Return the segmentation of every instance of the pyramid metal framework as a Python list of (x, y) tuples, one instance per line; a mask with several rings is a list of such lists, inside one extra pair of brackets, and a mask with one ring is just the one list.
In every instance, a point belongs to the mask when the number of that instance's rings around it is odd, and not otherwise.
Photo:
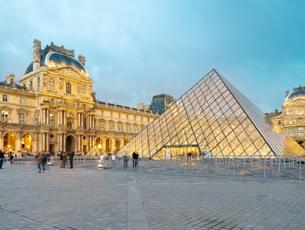
[(178, 154), (186, 154), (187, 151), (195, 149), (198, 154), (201, 153), (209, 154), (213, 157), (255, 157), (259, 158), (264, 157), (283, 157), (283, 141), (282, 137), (273, 132), (265, 119), (264, 114), (243, 95), (231, 84), (215, 70), (213, 69), (181, 97), (172, 104), (168, 110), (152, 122), (135, 137), (125, 146), (120, 150), (119, 154), (130, 154), (137, 151), (142, 157), (161, 158), (178, 150)]

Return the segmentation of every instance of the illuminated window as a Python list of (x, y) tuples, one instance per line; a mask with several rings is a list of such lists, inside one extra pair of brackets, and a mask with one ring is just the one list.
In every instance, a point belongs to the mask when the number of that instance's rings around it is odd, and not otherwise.
[(54, 113), (50, 113), (49, 116), (49, 120), (50, 126), (51, 128), (55, 128), (55, 117)]

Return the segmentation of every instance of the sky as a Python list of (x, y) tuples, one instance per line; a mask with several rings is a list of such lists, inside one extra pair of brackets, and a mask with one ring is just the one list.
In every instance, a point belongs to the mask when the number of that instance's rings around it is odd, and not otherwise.
[(19, 80), (32, 59), (32, 43), (34, 38), (41, 40), (43, 47), (51, 42), (75, 50), (76, 55), (82, 54), (86, 56), (86, 68), (94, 82), (94, 89), (99, 100), (132, 106), (142, 102), (149, 104), (153, 95), (164, 93), (179, 97), (210, 70), (215, 68), (263, 111), (270, 112), (276, 108), (281, 109), (286, 91), (305, 84), (305, 1), (301, 0), (197, 0), (150, 0), (114, 0), (110, 1), (94, 0), (31, 1), (21, 0), (0, 1), (0, 79), (3, 80), (7, 74), (14, 73)]

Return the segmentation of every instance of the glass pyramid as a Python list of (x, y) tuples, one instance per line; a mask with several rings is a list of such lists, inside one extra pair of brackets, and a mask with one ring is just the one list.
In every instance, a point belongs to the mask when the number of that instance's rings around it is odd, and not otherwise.
[(285, 153), (289, 152), (289, 148), (285, 148), (285, 137), (279, 135), (273, 132), (265, 119), (265, 115), (231, 84), (215, 70), (212, 70), (181, 97), (172, 104), (168, 110), (152, 122), (135, 137), (125, 146), (120, 150), (119, 154), (130, 154), (137, 151), (142, 156), (157, 159), (171, 157), (185, 156), (191, 152), (193, 157), (199, 157), (200, 152), (213, 157), (251, 158), (255, 157), (260, 158), (283, 157)]

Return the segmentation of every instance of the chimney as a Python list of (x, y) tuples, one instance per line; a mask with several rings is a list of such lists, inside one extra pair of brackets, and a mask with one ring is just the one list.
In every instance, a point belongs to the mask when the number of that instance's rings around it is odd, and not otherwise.
[(34, 39), (33, 44), (33, 71), (34, 71), (40, 67), (40, 63), (41, 49), (41, 41), (40, 41), (36, 39)]
[(80, 63), (84, 66), (85, 66), (85, 62), (86, 62), (85, 56), (81, 55), (79, 55), (78, 58)]

